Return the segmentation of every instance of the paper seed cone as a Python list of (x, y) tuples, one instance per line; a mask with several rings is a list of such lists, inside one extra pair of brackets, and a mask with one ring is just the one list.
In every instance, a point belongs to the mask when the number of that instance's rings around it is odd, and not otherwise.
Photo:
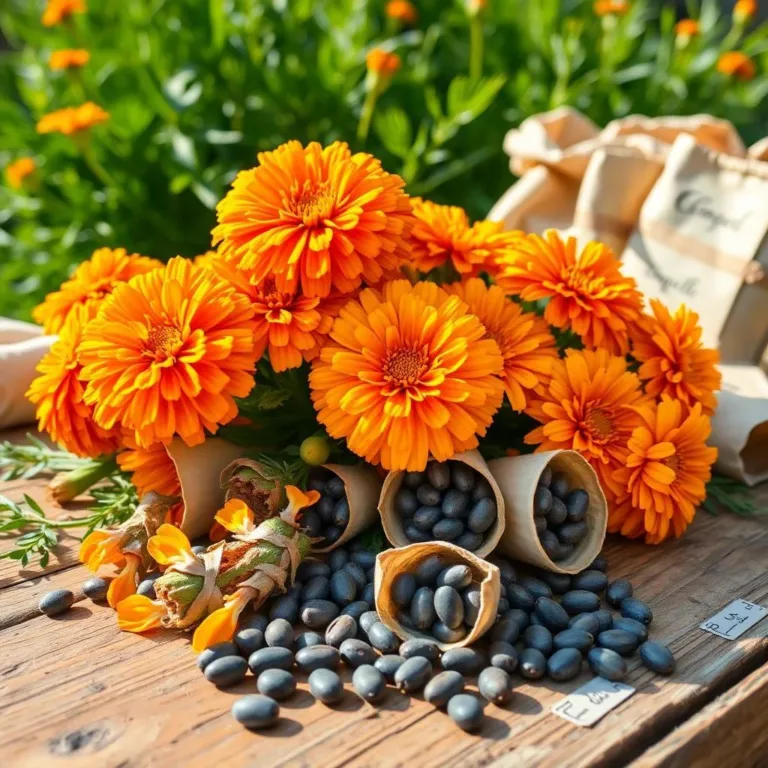
[[(558, 573), (575, 574), (586, 568), (599, 553), (604, 541), (607, 523), (607, 503), (595, 471), (579, 453), (569, 450), (558, 450), (513, 457), (496, 459), (489, 462), (488, 466), (502, 493), (505, 504), (506, 527), (499, 543), (500, 551), (512, 558)], [(540, 543), (534, 522), (533, 505), (534, 492), (541, 474), (548, 465), (555, 472), (563, 472), (573, 488), (582, 488), (589, 494), (590, 502), (586, 516), (587, 534), (569, 558), (555, 562), (548, 557)]]
[[(442, 651), (470, 645), (484, 635), (493, 625), (496, 619), (500, 594), (500, 573), (497, 567), (466, 550), (449, 543), (436, 541), (415, 544), (382, 552), (376, 558), (374, 587), (376, 602), (375, 608), (382, 622), (403, 640), (411, 638), (423, 638), (434, 640)], [(462, 640), (454, 643), (441, 643), (430, 634), (405, 627), (397, 621), (398, 609), (391, 597), (393, 580), (400, 574), (411, 572), (426, 558), (437, 553), (444, 557), (448, 565), (465, 564), (472, 569), (474, 583), (480, 586), (481, 601), (477, 620), (474, 626)]]
[[(479, 557), (484, 557), (493, 551), (501, 538), (505, 528), (504, 499), (496, 480), (489, 469), (488, 465), (476, 449), (458, 454), (449, 460), (463, 462), (480, 473), (488, 480), (494, 493), (497, 509), (497, 520), (485, 534), (484, 543), (473, 553)], [(396, 495), (403, 481), (405, 472), (401, 470), (393, 470), (388, 473), (382, 488), (378, 506), (385, 534), (390, 543), (397, 547), (404, 547), (412, 543), (405, 534), (401, 516), (396, 512), (394, 504)]]

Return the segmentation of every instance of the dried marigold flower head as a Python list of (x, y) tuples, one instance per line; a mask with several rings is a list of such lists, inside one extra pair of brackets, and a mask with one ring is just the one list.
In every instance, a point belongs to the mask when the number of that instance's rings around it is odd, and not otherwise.
[(49, 65), (51, 70), (63, 70), (84, 67), (90, 59), (90, 54), (88, 50), (82, 49), (63, 49), (52, 52), (49, 59)]
[(114, 289), (118, 284), (161, 267), (162, 263), (157, 260), (137, 254), (128, 254), (125, 249), (100, 248), (93, 252), (91, 258), (79, 264), (71, 278), (63, 283), (59, 290), (47, 295), (43, 303), (33, 310), (33, 317), (40, 324), (48, 335), (58, 333), (73, 310), (81, 306), (86, 307), (88, 321), (94, 317), (102, 302)]
[(431, 454), (440, 461), (451, 458), (455, 453), (477, 447), (478, 437), (485, 434), (503, 398), (503, 360), (496, 342), (485, 337), (485, 328), (457, 296), (449, 296), (434, 283), (399, 281), (385, 284), (380, 292), (368, 288), (344, 307), (334, 324), (329, 341), (314, 362), (309, 381), (318, 418), (333, 438), (345, 438), (350, 450), (372, 463), (381, 463), (385, 469), (423, 470)]
[(66, 20), (75, 13), (84, 13), (87, 11), (85, 0), (48, 0), (41, 20), (43, 25), (47, 27), (54, 26)]
[(8, 164), (5, 169), (5, 175), (8, 185), (12, 188), (18, 190), (22, 188), (26, 179), (32, 175), (36, 170), (37, 166), (35, 160), (30, 157), (22, 157)]
[(642, 295), (636, 288), (635, 280), (621, 274), (619, 262), (610, 248), (599, 242), (588, 242), (578, 256), (576, 239), (571, 237), (564, 242), (555, 230), (547, 230), (544, 236), (530, 235), (518, 239), (513, 248), (512, 258), (502, 265), (494, 277), (509, 295), (516, 295), (526, 301), (549, 299), (544, 314), (545, 321), (557, 328), (571, 331), (579, 335), (587, 348), (606, 349), (611, 354), (626, 354), (629, 348), (629, 331), (641, 316)]
[(598, 16), (625, 15), (629, 10), (629, 3), (624, 0), (596, 0), (593, 6), (594, 13)]
[(699, 34), (700, 30), (700, 26), (698, 21), (693, 19), (682, 19), (675, 25), (675, 31), (677, 38), (690, 38)]
[(395, 53), (386, 51), (380, 48), (374, 48), (367, 53), (366, 58), (366, 66), (369, 72), (385, 78), (390, 78), (400, 69), (401, 63), (400, 57)]
[(39, 134), (55, 133), (61, 133), (65, 135), (73, 135), (89, 129), (108, 120), (111, 115), (96, 104), (89, 101), (77, 107), (69, 107), (46, 114), (38, 121), (36, 129)]
[(169, 443), (176, 434), (190, 446), (204, 441), (206, 429), (212, 433), (238, 415), (234, 397), (245, 397), (252, 388), (255, 363), (253, 310), (247, 299), (210, 271), (195, 267), (187, 260), (177, 256), (164, 267), (117, 286), (88, 328), (80, 348), (83, 381), (87, 383), (86, 401), (94, 407), (94, 420), (107, 430), (116, 425), (132, 431), (138, 447), (148, 447), (157, 442)]
[(391, 0), (387, 3), (385, 11), (387, 16), (392, 19), (408, 24), (414, 23), (418, 19), (418, 14), (413, 4), (407, 0)]
[(335, 291), (346, 294), (356, 290), (364, 280), (368, 285), (378, 282), (386, 271), (398, 268), (406, 256), (413, 217), (402, 179), (383, 170), (379, 161), (367, 153), (352, 154), (347, 144), (338, 142), (324, 148), (316, 142), (304, 147), (298, 141), (290, 141), (274, 151), (259, 154), (259, 166), (239, 173), (231, 189), (217, 207), (218, 226), (212, 232), (222, 258), (247, 272), (251, 282), (256, 285), (271, 277), (277, 289), (289, 293), (299, 292), (306, 297), (327, 297)]
[(756, 68), (754, 62), (747, 56), (743, 53), (738, 51), (733, 51), (722, 54), (718, 60), (717, 65), (717, 70), (726, 75), (742, 80), (749, 80), (753, 79), (756, 73)]
[(559, 358), (555, 341), (546, 323), (534, 313), (523, 312), (521, 307), (507, 298), (498, 286), (488, 287), (481, 278), (473, 278), (468, 281), (444, 286), (447, 292), (458, 297), (469, 306), (469, 311), (478, 317), (486, 330), (486, 335), (498, 344), (504, 363), (502, 378), (507, 396), (512, 407), (519, 411), (524, 410), (533, 390), (548, 381), (553, 362)]
[(733, 13), (733, 17), (736, 22), (742, 24), (751, 20), (757, 12), (758, 8), (757, 0), (737, 0), (734, 6)]
[(704, 413), (710, 415), (714, 412), (717, 403), (714, 392), (720, 389), (721, 375), (717, 368), (719, 354), (717, 350), (704, 347), (701, 341), (702, 331), (697, 314), (684, 305), (680, 306), (673, 316), (659, 300), (651, 300), (652, 317), (645, 316), (636, 330), (632, 354), (641, 364), (638, 373), (644, 384), (646, 393), (655, 398), (667, 395), (691, 407), (696, 403), (701, 403)]

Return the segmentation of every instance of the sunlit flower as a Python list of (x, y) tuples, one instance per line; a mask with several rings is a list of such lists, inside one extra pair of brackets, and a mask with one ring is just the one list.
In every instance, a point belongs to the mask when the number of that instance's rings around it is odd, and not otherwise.
[(507, 298), (498, 286), (487, 287), (481, 278), (473, 278), (468, 281), (444, 286), (447, 292), (457, 296), (468, 305), (469, 311), (478, 317), (486, 329), (487, 337), (493, 339), (498, 344), (504, 363), (502, 378), (507, 396), (514, 410), (523, 410), (526, 406), (528, 397), (536, 387), (548, 381), (553, 361), (558, 358), (555, 341), (545, 322), (533, 313), (523, 312), (521, 307)]
[(487, 0), (466, 0), (466, 6), (468, 11), (470, 15), (477, 15), (487, 7)]
[(757, 0), (737, 0), (734, 6), (733, 13), (734, 22), (743, 24), (751, 20), (757, 12), (758, 8)]
[(628, 453), (627, 442), (633, 431), (640, 423), (640, 416), (631, 406), (637, 406), (645, 401), (637, 375), (628, 371), (626, 359), (611, 355), (605, 350), (571, 350), (566, 351), (566, 359), (553, 362), (549, 386), (538, 387), (535, 398), (526, 412), (542, 425), (533, 430), (524, 438), (527, 444), (537, 445), (537, 451), (572, 449), (579, 452), (596, 470), (606, 493), (613, 498), (622, 494), (622, 485), (614, 479), (613, 472), (625, 464)]
[(409, 236), (413, 221), (409, 199), (403, 191), (404, 181), (399, 177), (385, 172), (373, 156), (364, 153), (352, 154), (346, 144), (337, 142), (326, 148), (314, 142), (305, 148), (298, 141), (290, 141), (274, 151), (260, 154), (258, 167), (239, 173), (231, 190), (217, 207), (218, 225), (212, 232), (221, 256), (246, 272), (255, 285), (272, 276), (279, 290), (292, 293), (298, 290), (306, 297), (326, 297), (335, 289), (344, 294), (358, 289), (363, 280), (369, 284), (378, 283), (385, 271), (397, 268), (407, 254)]
[(82, 49), (63, 49), (52, 52), (49, 59), (49, 65), (52, 70), (63, 70), (84, 67), (90, 59), (90, 54), (88, 50)]
[(33, 381), (26, 395), (29, 400), (37, 406), (36, 414), (39, 430), (47, 433), (52, 440), (78, 456), (93, 457), (113, 453), (119, 445), (119, 434), (116, 430), (100, 428), (93, 420), (92, 408), (84, 402), (85, 386), (78, 378), (82, 368), (78, 361), (78, 353), (87, 321), (88, 310), (79, 305), (70, 314), (56, 341), (42, 359), (36, 369), (40, 375)]
[(234, 397), (245, 397), (252, 388), (255, 363), (253, 310), (246, 298), (208, 270), (196, 268), (187, 260), (177, 256), (164, 267), (119, 285), (89, 325), (80, 348), (81, 379), (87, 383), (86, 402), (94, 407), (94, 420), (107, 430), (117, 425), (133, 431), (136, 444), (141, 447), (170, 442), (176, 433), (190, 446), (204, 441), (206, 429), (212, 433), (238, 415)]
[(418, 16), (416, 9), (412, 3), (407, 0), (390, 0), (386, 6), (386, 15), (390, 18), (406, 24), (412, 24), (417, 20)]
[(22, 188), (26, 179), (34, 173), (37, 167), (33, 158), (29, 157), (21, 157), (7, 165), (5, 169), (5, 175), (8, 185), (12, 188), (18, 190)]
[(69, 135), (75, 134), (89, 129), (108, 120), (111, 115), (96, 104), (89, 101), (77, 107), (67, 107), (44, 115), (38, 122), (36, 128), (38, 133), (45, 134), (54, 132)]
[(42, 24), (47, 27), (54, 26), (69, 18), (73, 13), (86, 13), (86, 7), (85, 0), (48, 0), (47, 4), (42, 16)]
[(587, 348), (604, 349), (613, 354), (626, 354), (629, 348), (629, 330), (640, 319), (642, 298), (633, 279), (622, 275), (619, 262), (610, 248), (599, 242), (588, 242), (578, 256), (576, 238), (570, 237), (564, 242), (555, 230), (548, 230), (543, 237), (532, 235), (517, 239), (513, 256), (497, 273), (496, 280), (509, 295), (516, 295), (526, 301), (549, 300), (544, 313), (545, 321), (557, 328), (571, 330), (580, 336)]
[(177, 566), (183, 568), (196, 567), (203, 568), (201, 559), (193, 552), (188, 538), (178, 527), (167, 523), (160, 526), (154, 536), (150, 537), (147, 544), (147, 552), (160, 566)]
[(139, 568), (141, 564), (141, 560), (139, 556), (129, 553), (125, 553), (125, 564), (123, 568), (117, 576), (111, 580), (107, 594), (107, 601), (111, 608), (116, 608), (118, 604), (130, 596), (136, 594)]
[(241, 587), (233, 593), (224, 597), (225, 605), (209, 614), (201, 624), (196, 629), (193, 636), (192, 647), (195, 653), (199, 653), (213, 645), (231, 640), (237, 627), (237, 623), (240, 615), (247, 605), (258, 594), (255, 589), (248, 587)]
[(725, 75), (732, 76), (741, 80), (749, 80), (753, 79), (756, 73), (756, 68), (754, 62), (747, 56), (743, 53), (738, 51), (733, 51), (722, 54), (718, 60), (717, 65), (717, 70)]
[(689, 39), (699, 34), (700, 28), (699, 22), (697, 20), (686, 18), (688, 19), (683, 19), (678, 22), (675, 27), (675, 32), (677, 37), (682, 39), (683, 38)]
[(89, 570), (96, 572), (101, 566), (111, 564), (122, 566), (126, 560), (120, 548), (123, 539), (123, 531), (98, 529), (93, 531), (84, 538), (79, 549), (79, 559)]
[(694, 518), (697, 506), (706, 498), (706, 485), (711, 475), (711, 467), (717, 456), (717, 449), (706, 446), (711, 430), (710, 422), (698, 403), (689, 410), (679, 401), (664, 397), (659, 405), (650, 404), (637, 409), (642, 419), (641, 425), (635, 428), (628, 443), (629, 453), (625, 466), (614, 471), (614, 479), (625, 487), (631, 502), (616, 509), (609, 517), (609, 530), (631, 536), (645, 535), (647, 543), (657, 544), (672, 535), (680, 537)]
[(594, 12), (597, 16), (620, 15), (625, 15), (629, 10), (629, 3), (624, 0), (596, 0), (593, 6)]
[(385, 284), (381, 293), (369, 288), (344, 307), (319, 358), (314, 361), (309, 381), (318, 417), (333, 438), (346, 438), (349, 449), (372, 463), (380, 463), (387, 469), (423, 470), (430, 455), (444, 461), (458, 452), (478, 446), (478, 435), (484, 435), (503, 397), (502, 373), (503, 361), (496, 342), (485, 338), (485, 328), (458, 297), (448, 295), (434, 283), (422, 282), (414, 286), (404, 280)]
[(653, 317), (644, 317), (633, 339), (633, 355), (641, 364), (638, 374), (644, 382), (646, 393), (657, 399), (661, 395), (667, 395), (689, 406), (701, 402), (705, 414), (713, 414), (717, 403), (714, 392), (720, 388), (721, 376), (717, 368), (719, 354), (717, 350), (703, 347), (701, 340), (702, 331), (697, 314), (682, 304), (673, 316), (659, 300), (650, 300)]
[(388, 52), (380, 48), (375, 48), (370, 50), (366, 56), (366, 64), (368, 71), (385, 78), (390, 78), (400, 69), (401, 63), (400, 57), (396, 53)]
[(232, 499), (227, 501), (222, 509), (217, 512), (214, 518), (216, 522), (220, 525), (227, 531), (241, 535), (246, 535), (255, 529), (254, 517), (253, 513), (246, 503), (240, 499)]
[(159, 600), (152, 600), (145, 595), (134, 594), (125, 598), (117, 604), (118, 626), (122, 631), (141, 633), (162, 626), (162, 621), (167, 615), (165, 604)]
[(128, 254), (124, 248), (101, 248), (94, 251), (91, 258), (78, 265), (70, 279), (64, 282), (59, 290), (47, 295), (43, 303), (33, 310), (33, 317), (49, 335), (58, 333), (65, 323), (70, 313), (77, 307), (82, 306), (87, 309), (86, 317), (90, 320), (95, 316), (102, 302), (114, 289), (118, 284), (126, 281), (137, 275), (144, 274), (162, 266), (161, 262), (154, 259), (136, 254)]
[(204, 253), (198, 255), (194, 258), (193, 262), (196, 267), (209, 268), (213, 266), (216, 262), (222, 260), (217, 251), (209, 250)]

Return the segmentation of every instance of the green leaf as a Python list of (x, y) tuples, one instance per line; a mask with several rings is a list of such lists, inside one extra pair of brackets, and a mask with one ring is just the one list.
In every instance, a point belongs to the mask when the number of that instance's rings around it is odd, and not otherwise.
[(402, 108), (394, 106), (376, 113), (374, 120), (374, 128), (386, 149), (394, 155), (401, 158), (406, 158), (410, 152), (413, 137), (411, 124), (408, 115)]
[(503, 74), (475, 80), (465, 76), (459, 76), (453, 79), (448, 89), (447, 98), (447, 116), (463, 125), (469, 123), (485, 111), (491, 104), (507, 80)]
[(26, 494), (24, 494), (24, 499), (27, 504), (30, 508), (41, 516), (45, 518), (45, 514), (43, 510), (39, 505), (33, 498)]

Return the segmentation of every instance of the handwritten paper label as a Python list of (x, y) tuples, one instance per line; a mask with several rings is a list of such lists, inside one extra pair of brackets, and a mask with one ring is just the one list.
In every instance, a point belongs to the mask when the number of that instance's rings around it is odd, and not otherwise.
[(596, 677), (564, 698), (552, 708), (552, 712), (562, 718), (576, 725), (584, 727), (591, 727), (617, 706), (634, 694), (635, 690), (632, 686), (622, 683), (609, 681), (600, 677)]
[(726, 639), (732, 640), (737, 638), (764, 618), (768, 612), (767, 608), (742, 599), (738, 599), (729, 604), (717, 614), (701, 624), (699, 628)]

